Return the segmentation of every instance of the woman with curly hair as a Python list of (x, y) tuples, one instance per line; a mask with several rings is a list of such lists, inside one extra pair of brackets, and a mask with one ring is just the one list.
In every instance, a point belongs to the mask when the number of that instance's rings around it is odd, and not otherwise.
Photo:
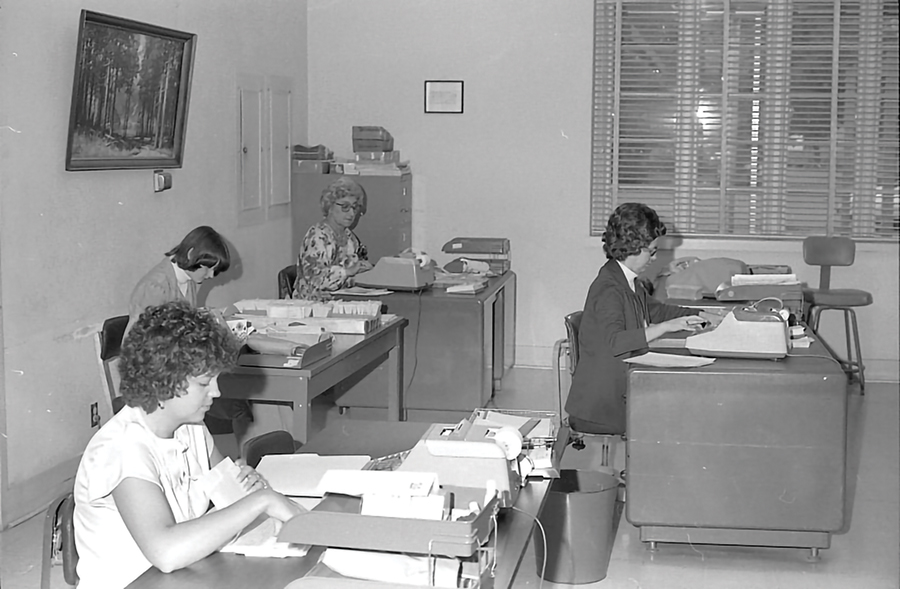
[(626, 365), (621, 360), (648, 352), (648, 343), (668, 333), (680, 331), (696, 331), (705, 322), (718, 323), (722, 317), (693, 309), (664, 304), (650, 297), (637, 278), (656, 255), (659, 237), (666, 235), (666, 227), (652, 208), (640, 203), (626, 203), (619, 206), (610, 217), (603, 238), (607, 261), (590, 287), (584, 307), (578, 338), (580, 353), (566, 404), (570, 424), (574, 430), (586, 433), (620, 435), (625, 433)]
[(373, 268), (367, 259), (366, 249), (352, 230), (361, 215), (366, 214), (367, 200), (365, 190), (351, 178), (341, 177), (327, 186), (319, 199), (324, 218), (312, 226), (306, 233), (298, 256), (297, 273), (293, 298), (311, 300), (322, 300), (331, 298), (331, 292), (352, 284), (353, 277), (358, 273)]
[(217, 376), (235, 365), (239, 343), (211, 314), (181, 301), (148, 308), (138, 319), (124, 341), (120, 357), (121, 393), (127, 404), (94, 435), (84, 453), (76, 475), (74, 525), (79, 561), (77, 567), (81, 589), (122, 589), (153, 565), (165, 573), (185, 567), (216, 551), (262, 514), (284, 522), (303, 511), (295, 503), (270, 489), (259, 473), (240, 461), (239, 483), (249, 494), (225, 508), (210, 510), (210, 499), (197, 481), (223, 459), (202, 419), (219, 393)]

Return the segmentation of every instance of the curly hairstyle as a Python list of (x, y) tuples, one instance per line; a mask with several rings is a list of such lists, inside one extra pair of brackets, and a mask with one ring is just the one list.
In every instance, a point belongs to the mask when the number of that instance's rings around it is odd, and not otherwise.
[(360, 206), (359, 212), (361, 215), (366, 213), (367, 207), (367, 196), (363, 187), (355, 181), (346, 177), (341, 177), (327, 186), (320, 197), (320, 203), (323, 214), (323, 216), (327, 216), (329, 211), (336, 201), (347, 196), (354, 198)]
[(169, 257), (182, 269), (186, 271), (195, 271), (201, 267), (213, 268), (216, 276), (230, 268), (230, 253), (227, 245), (219, 233), (209, 226), (198, 226), (185, 236), (180, 243), (165, 254)]
[(654, 210), (643, 203), (623, 203), (617, 207), (608, 220), (607, 227), (602, 239), (604, 243), (603, 249), (607, 257), (619, 261), (623, 261), (630, 256), (638, 254), (655, 239), (666, 234), (666, 227)]
[(118, 368), (121, 376), (120, 389), (127, 406), (143, 408), (148, 414), (154, 412), (162, 401), (185, 394), (187, 377), (221, 373), (236, 365), (240, 344), (227, 328), (219, 323), (213, 315), (205, 310), (193, 308), (183, 300), (146, 308), (136, 321), (123, 342)]

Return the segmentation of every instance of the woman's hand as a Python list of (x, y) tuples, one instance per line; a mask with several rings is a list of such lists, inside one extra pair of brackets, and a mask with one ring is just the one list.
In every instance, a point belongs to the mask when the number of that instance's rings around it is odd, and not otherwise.
[(675, 318), (661, 323), (659, 325), (665, 328), (667, 333), (682, 331), (688, 331), (693, 332), (703, 328), (708, 324), (708, 321), (700, 316), (694, 315), (689, 315)]
[(348, 277), (356, 276), (361, 270), (361, 265), (359, 259), (351, 264), (346, 265), (345, 268)]
[(361, 272), (363, 272), (372, 269), (372, 265), (368, 261), (359, 259), (354, 262), (346, 266), (345, 267), (348, 277), (354, 276)]
[(240, 458), (235, 461), (236, 465), (240, 467), (240, 472), (238, 476), (238, 482), (244, 490), (250, 493), (258, 490), (267, 489), (269, 486), (265, 478), (253, 468), (246, 464), (244, 459)]
[(714, 311), (700, 311), (699, 317), (706, 321), (714, 327), (718, 326), (721, 323), (728, 311), (727, 309), (723, 308), (721, 314)]

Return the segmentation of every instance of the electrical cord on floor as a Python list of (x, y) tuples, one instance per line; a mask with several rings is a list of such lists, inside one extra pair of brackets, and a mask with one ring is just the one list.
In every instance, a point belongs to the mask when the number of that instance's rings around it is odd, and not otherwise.
[(542, 553), (543, 557), (539, 577), (540, 577), (538, 589), (542, 589), (544, 578), (546, 572), (547, 554), (547, 540), (545, 531), (541, 523), (538, 518), (512, 505), (511, 509), (532, 518), (541, 532), (542, 543), (543, 549)]
[(422, 300), (421, 300), (424, 289), (417, 291), (417, 310), (415, 334), (415, 342), (413, 345), (413, 364), (409, 380), (404, 390), (404, 394), (408, 394), (409, 391), (412, 385), (416, 374), (418, 354), (418, 342), (422, 313)]

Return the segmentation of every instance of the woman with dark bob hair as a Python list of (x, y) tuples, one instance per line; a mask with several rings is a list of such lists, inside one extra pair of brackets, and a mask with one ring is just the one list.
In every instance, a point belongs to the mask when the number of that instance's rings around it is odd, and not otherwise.
[(331, 292), (350, 285), (355, 275), (372, 267), (368, 261), (366, 249), (352, 230), (361, 215), (365, 214), (367, 207), (367, 197), (364, 189), (356, 181), (343, 176), (326, 187), (319, 199), (324, 218), (310, 227), (305, 236), (298, 256), (297, 273), (293, 296), (297, 299), (322, 300), (331, 298)]
[[(165, 258), (155, 266), (137, 283), (130, 297), (127, 333), (142, 312), (149, 307), (173, 301), (184, 301), (193, 306), (197, 306), (197, 292), (203, 282), (224, 272), (230, 267), (230, 253), (226, 242), (218, 232), (209, 226), (199, 226), (189, 232), (178, 245), (166, 252)], [(215, 404), (207, 419), (207, 424), (215, 434), (234, 433), (239, 439), (252, 421), (252, 411), (247, 401), (236, 399), (219, 399)]]
[(659, 237), (666, 235), (666, 227), (652, 208), (640, 203), (626, 203), (617, 207), (609, 219), (603, 239), (603, 248), (608, 260), (590, 287), (584, 307), (578, 338), (580, 353), (566, 404), (571, 427), (575, 430), (586, 433), (620, 435), (625, 433), (626, 368), (623, 359), (648, 352), (648, 343), (670, 332), (695, 331), (707, 322), (718, 324), (722, 317), (693, 309), (664, 304), (650, 297), (637, 278), (656, 255)]
[(121, 391), (126, 405), (93, 436), (84, 453), (76, 475), (74, 522), (80, 589), (123, 588), (153, 565), (165, 573), (185, 567), (218, 550), (262, 514), (285, 522), (303, 510), (281, 494), (274, 492), (259, 474), (240, 460), (238, 482), (248, 494), (230, 505), (209, 510), (210, 499), (199, 480), (223, 459), (202, 419), (219, 393), (217, 376), (236, 364), (238, 341), (210, 312), (189, 306), (186, 302), (171, 302), (145, 310), (124, 340), (120, 359)]
[(191, 306), (196, 306), (198, 286), (204, 281), (226, 271), (230, 266), (230, 254), (226, 243), (219, 233), (207, 226), (200, 226), (189, 232), (179, 244), (165, 253), (165, 258), (150, 270), (136, 285), (131, 295), (129, 305), (130, 326), (146, 308), (177, 300), (187, 301)]

